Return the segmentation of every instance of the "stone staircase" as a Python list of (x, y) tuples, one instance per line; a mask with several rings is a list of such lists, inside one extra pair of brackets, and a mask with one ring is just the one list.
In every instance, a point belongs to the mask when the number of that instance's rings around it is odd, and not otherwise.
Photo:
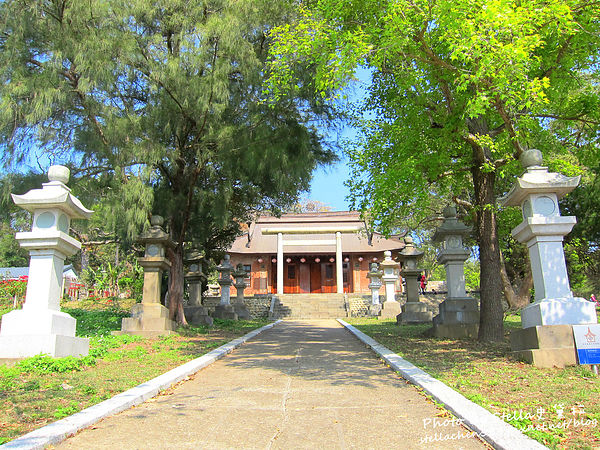
[(328, 318), (342, 318), (347, 317), (347, 310), (345, 294), (286, 294), (273, 296), (274, 305), (272, 311), (269, 316), (273, 319), (305, 319)]

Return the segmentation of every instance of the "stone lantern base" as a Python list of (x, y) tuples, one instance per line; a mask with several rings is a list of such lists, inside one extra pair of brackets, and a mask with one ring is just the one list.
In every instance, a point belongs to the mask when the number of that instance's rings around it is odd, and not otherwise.
[(225, 319), (238, 320), (238, 316), (235, 310), (233, 305), (229, 304), (218, 304), (215, 308), (215, 310), (212, 315), (213, 318)]
[(212, 326), (214, 322), (212, 316), (211, 318), (206, 307), (194, 305), (195, 306), (190, 306), (184, 307), (184, 313), (189, 324), (199, 326), (197, 325), (201, 325)]
[(464, 298), (457, 298), (447, 299), (439, 305), (439, 314), (433, 318), (433, 327), (431, 330), (431, 335), (441, 338), (459, 339), (470, 338), (476, 338), (478, 334), (479, 324), (479, 311), (477, 301), (469, 296)]
[(381, 304), (377, 303), (375, 304), (370, 304), (369, 307), (368, 314), (371, 316), (378, 316), (381, 314), (382, 306)]
[(52, 310), (40, 310), (25, 308), (21, 310), (14, 310), (2, 316), (2, 325), (0, 335), (0, 359), (20, 359), (41, 354), (47, 354), (53, 357), (80, 356), (87, 356), (89, 352), (89, 339), (85, 338), (75, 337), (76, 319), (63, 312)]
[(597, 323), (596, 305), (582, 298), (571, 297), (567, 298), (544, 299), (533, 303), (523, 308), (521, 314), (522, 327), (527, 328), (536, 326), (557, 325), (563, 325), (568, 324), (572, 325), (593, 323)]
[(172, 334), (176, 327), (176, 323), (169, 319), (169, 310), (161, 304), (157, 303), (140, 303), (133, 306), (131, 311), (132, 317), (122, 319), (122, 331), (112, 331), (113, 335), (131, 334), (146, 337), (156, 337), (158, 336)]
[(573, 365), (577, 365), (577, 356), (573, 334), (572, 325), (549, 325), (545, 326), (536, 326), (513, 331), (510, 336), (512, 355), (518, 359), (533, 365), (544, 368), (561, 367)]
[(402, 313), (398, 314), (396, 319), (398, 324), (404, 324), (427, 323), (432, 321), (432, 313), (427, 310), (427, 306), (420, 302), (408, 302), (403, 305), (402, 309), (403, 309)]
[(577, 357), (573, 333), (572, 325), (597, 323), (597, 317), (595, 304), (584, 299), (571, 297), (569, 298), (545, 299), (534, 303), (522, 309), (521, 313), (522, 329), (513, 331), (510, 336), (512, 354), (518, 359), (539, 367), (562, 367), (572, 365), (577, 365)]
[(379, 317), (383, 319), (387, 319), (391, 318), (396, 319), (398, 315), (402, 313), (402, 308), (399, 302), (394, 300), (388, 300), (383, 303), (381, 307), (381, 313)]
[(235, 299), (233, 303), (234, 310), (237, 315), (237, 318), (241, 320), (250, 320), (251, 318), (251, 314), (247, 307), (244, 303), (243, 300)]

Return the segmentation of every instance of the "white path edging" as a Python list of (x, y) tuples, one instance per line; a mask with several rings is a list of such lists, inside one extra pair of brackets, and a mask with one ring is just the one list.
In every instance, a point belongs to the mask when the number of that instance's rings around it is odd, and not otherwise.
[(0, 449), (42, 449), (46, 446), (60, 442), (78, 431), (91, 425), (106, 417), (110, 416), (150, 399), (165, 389), (217, 361), (250, 339), (282, 321), (278, 320), (261, 328), (257, 329), (218, 348), (202, 356), (173, 369), (153, 379), (128, 390), (109, 399), (63, 419), (33, 431), (3, 445), (0, 445)]
[(339, 323), (352, 333), (360, 340), (368, 346), (405, 379), (422, 388), (438, 402), (442, 404), (481, 438), (497, 449), (515, 450), (540, 449), (546, 449), (547, 447), (528, 437), (516, 428), (507, 423), (484, 408), (472, 402), (445, 384), (426, 373), (351, 325), (341, 319), (337, 319)]

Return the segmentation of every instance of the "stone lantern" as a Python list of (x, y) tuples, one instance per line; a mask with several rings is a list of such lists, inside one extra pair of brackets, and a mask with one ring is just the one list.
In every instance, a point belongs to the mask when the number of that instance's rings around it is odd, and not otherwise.
[(398, 263), (391, 258), (391, 251), (384, 251), (384, 259), (380, 264), (380, 269), (382, 272), (381, 278), (385, 286), (386, 299), (382, 306), (381, 313), (381, 318), (395, 318), (402, 312), (400, 304), (395, 298), (396, 282), (398, 278), (397, 268), (398, 270)]
[(374, 262), (370, 264), (370, 270), (366, 276), (371, 280), (368, 286), (371, 291), (371, 304), (369, 309), (370, 315), (377, 315), (381, 312), (381, 308), (379, 296), (379, 292), (382, 285), (381, 278), (383, 274), (378, 268), (378, 264)]
[(444, 265), (446, 272), (447, 295), (445, 300), (439, 305), (439, 314), (433, 318), (433, 334), (438, 337), (455, 338), (472, 338), (477, 336), (479, 321), (479, 313), (477, 301), (471, 297), (467, 296), (465, 287), (464, 264), (470, 254), (469, 250), (464, 248), (462, 239), (471, 233), (471, 228), (465, 225), (457, 219), (456, 207), (448, 206), (443, 210), (444, 220), (433, 236), (433, 242), (441, 242), (443, 246), (442, 250), (438, 253), (438, 262)]
[(221, 299), (219, 304), (215, 308), (213, 315), (216, 318), (237, 320), (237, 315), (230, 301), (230, 289), (232, 282), (231, 275), (234, 269), (234, 268), (230, 262), (230, 255), (226, 254), (222, 263), (216, 268), (220, 275), (218, 281), (221, 288)]
[(206, 277), (203, 273), (201, 264), (203, 257), (202, 253), (196, 250), (192, 250), (186, 255), (185, 260), (189, 269), (185, 274), (185, 279), (189, 288), (189, 298), (188, 305), (193, 307), (202, 305), (202, 281), (206, 281)]
[(0, 358), (20, 359), (43, 353), (56, 357), (87, 355), (89, 350), (89, 339), (75, 337), (76, 319), (65, 313), (60, 311), (60, 299), (62, 291), (64, 259), (73, 255), (81, 248), (81, 243), (68, 234), (71, 219), (88, 219), (93, 212), (85, 208), (66, 185), (70, 175), (69, 168), (62, 166), (50, 166), (48, 174), (49, 182), (42, 185), (42, 189), (33, 189), (23, 195), (11, 194), (15, 204), (33, 214), (32, 231), (16, 233), (16, 238), (21, 246), (29, 251), (30, 259), (26, 297), (22, 310), (15, 310), (3, 316), (0, 334)]
[(210, 316), (207, 308), (202, 305), (202, 283), (206, 278), (202, 271), (202, 263), (203, 255), (198, 250), (193, 250), (186, 255), (186, 262), (188, 266), (188, 270), (185, 274), (185, 278), (189, 289), (189, 303), (184, 309), (186, 320), (193, 325), (204, 325), (213, 326), (213, 320)]
[(407, 236), (405, 239), (405, 247), (400, 253), (404, 260), (402, 271), (402, 275), (406, 281), (406, 292), (407, 300), (403, 307), (403, 312), (397, 317), (398, 323), (417, 323), (430, 322), (432, 319), (432, 313), (427, 310), (427, 306), (419, 301), (419, 287), (417, 279), (418, 275), (423, 271), (417, 267), (417, 263), (423, 256), (424, 252), (415, 248), (412, 237)]
[(558, 173), (549, 173), (547, 167), (542, 166), (542, 155), (540, 151), (532, 149), (522, 153), (521, 162), (526, 171), (502, 201), (505, 206), (518, 206), (522, 208), (523, 222), (512, 230), (513, 237), (518, 241), (528, 246), (535, 291), (535, 301), (521, 310), (522, 330), (511, 333), (511, 346), (518, 356), (539, 366), (553, 365), (576, 364), (572, 330), (570, 325), (598, 323), (594, 304), (582, 298), (575, 298), (570, 289), (563, 249), (563, 237), (570, 232), (576, 221), (576, 217), (560, 215), (558, 199), (570, 192), (578, 185), (580, 177), (567, 177)]
[(150, 220), (151, 226), (149, 230), (138, 237), (138, 242), (145, 245), (145, 255), (137, 260), (144, 270), (144, 278), (142, 302), (133, 306), (132, 311), (132, 317), (122, 319), (122, 330), (112, 334), (131, 334), (152, 337), (169, 334), (176, 328), (175, 322), (169, 319), (169, 310), (161, 304), (161, 288), (163, 272), (169, 269), (171, 264), (166, 257), (166, 248), (174, 248), (174, 243), (162, 227), (164, 220), (161, 216), (153, 215)]
[(244, 290), (247, 286), (245, 279), (248, 275), (244, 269), (243, 265), (244, 264), (240, 263), (236, 265), (236, 269), (233, 273), (235, 280), (234, 286), (235, 286), (237, 295), (233, 302), (234, 309), (238, 317), (238, 319), (249, 320), (251, 317), (250, 313), (246, 306), (244, 302)]

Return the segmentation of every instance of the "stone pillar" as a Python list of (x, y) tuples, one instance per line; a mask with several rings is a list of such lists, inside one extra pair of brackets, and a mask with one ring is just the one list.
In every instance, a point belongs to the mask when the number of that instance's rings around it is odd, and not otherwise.
[(70, 175), (69, 168), (62, 166), (50, 166), (48, 174), (49, 182), (42, 185), (42, 189), (31, 190), (23, 195), (11, 194), (15, 204), (33, 214), (32, 231), (16, 233), (16, 238), (21, 246), (30, 252), (30, 261), (25, 302), (22, 309), (12, 311), (2, 316), (2, 326), (0, 332), (0, 360), (8, 360), (21, 359), (43, 353), (54, 357), (75, 356), (86, 356), (89, 351), (89, 339), (75, 337), (76, 319), (65, 313), (60, 311), (60, 300), (62, 289), (64, 261), (66, 257), (74, 255), (81, 247), (81, 243), (69, 235), (70, 222), (73, 218), (88, 219), (93, 212), (85, 208), (66, 185)]
[(146, 246), (144, 257), (137, 258), (144, 271), (144, 279), (142, 303), (132, 306), (132, 317), (122, 319), (122, 328), (120, 332), (113, 332), (113, 334), (130, 334), (148, 337), (154, 337), (162, 335), (171, 334), (176, 327), (175, 322), (169, 319), (169, 310), (161, 304), (161, 288), (163, 272), (169, 269), (171, 265), (164, 253), (167, 247), (174, 247), (174, 244), (162, 227), (164, 220), (161, 216), (153, 215), (151, 219), (151, 226), (149, 230), (139, 236), (138, 241)]
[(220, 275), (218, 282), (221, 288), (221, 298), (220, 302), (216, 307), (212, 317), (216, 318), (237, 320), (238, 318), (233, 306), (231, 305), (230, 298), (230, 287), (232, 283), (231, 275), (234, 268), (230, 262), (230, 256), (226, 254), (221, 265), (217, 266), (217, 270)]
[(184, 313), (189, 324), (196, 325), (204, 325), (213, 326), (213, 320), (210, 316), (206, 307), (202, 306), (202, 282), (206, 280), (205, 276), (202, 272), (202, 263), (203, 256), (198, 250), (192, 250), (186, 257), (186, 262), (188, 265), (188, 271), (184, 274), (189, 290), (188, 294), (189, 298), (188, 306), (184, 307)]
[(186, 262), (189, 270), (185, 274), (185, 280), (189, 289), (188, 294), (189, 301), (187, 305), (193, 307), (202, 305), (202, 281), (206, 280), (206, 278), (202, 271), (202, 267), (201, 263), (203, 256), (199, 251), (194, 250), (186, 255), (185, 263)]
[(395, 298), (395, 284), (398, 277), (397, 273), (395, 271), (398, 267), (398, 263), (392, 260), (390, 251), (384, 251), (385, 259), (381, 262), (380, 267), (383, 273), (382, 278), (385, 285), (386, 299), (382, 306), (381, 313), (381, 318), (396, 318), (401, 312), (401, 307), (399, 302)]
[(336, 274), (337, 294), (344, 294), (343, 287), (343, 265), (341, 232), (336, 232)]
[(277, 294), (284, 294), (284, 281), (283, 248), (283, 237), (282, 233), (277, 233), (277, 263), (276, 261), (277, 267)]
[(541, 367), (577, 364), (571, 325), (598, 323), (594, 304), (582, 298), (575, 298), (570, 290), (562, 244), (563, 237), (570, 232), (576, 221), (575, 217), (564, 217), (560, 215), (558, 199), (570, 192), (578, 185), (580, 177), (567, 177), (557, 173), (549, 173), (547, 167), (542, 166), (542, 155), (540, 151), (532, 149), (523, 153), (520, 161), (526, 170), (502, 202), (506, 206), (518, 206), (522, 208), (523, 222), (512, 230), (513, 238), (528, 245), (535, 290), (535, 301), (521, 310), (522, 330), (511, 333), (511, 347), (517, 357)]
[(378, 268), (377, 263), (371, 263), (370, 267), (370, 271), (365, 275), (371, 280), (368, 286), (371, 291), (371, 304), (369, 310), (370, 315), (379, 315), (381, 311), (381, 307), (379, 295), (379, 291), (382, 285), (381, 276), (382, 278), (382, 272)]
[(398, 324), (417, 323), (423, 323), (432, 321), (432, 313), (428, 311), (426, 305), (419, 301), (419, 286), (417, 278), (419, 274), (424, 270), (417, 268), (417, 262), (423, 257), (423, 252), (415, 248), (412, 237), (405, 237), (405, 247), (400, 253), (404, 260), (402, 275), (406, 281), (406, 292), (407, 300), (403, 307), (403, 312), (397, 318)]
[(236, 269), (233, 273), (235, 280), (234, 286), (236, 287), (237, 295), (233, 302), (234, 309), (239, 319), (246, 320), (251, 319), (251, 315), (244, 302), (244, 290), (247, 286), (246, 282), (244, 281), (247, 276), (248, 275), (244, 269), (243, 264), (239, 263), (236, 267)]
[(460, 338), (475, 338), (478, 332), (479, 320), (479, 312), (476, 300), (466, 295), (464, 271), (464, 263), (468, 258), (471, 252), (463, 247), (463, 237), (470, 234), (471, 228), (458, 221), (456, 208), (449, 206), (444, 209), (444, 220), (433, 236), (433, 241), (443, 243), (443, 248), (438, 254), (438, 262), (444, 265), (446, 271), (447, 297), (439, 306), (439, 314), (433, 318), (433, 326), (432, 333), (438, 337), (455, 339)]

